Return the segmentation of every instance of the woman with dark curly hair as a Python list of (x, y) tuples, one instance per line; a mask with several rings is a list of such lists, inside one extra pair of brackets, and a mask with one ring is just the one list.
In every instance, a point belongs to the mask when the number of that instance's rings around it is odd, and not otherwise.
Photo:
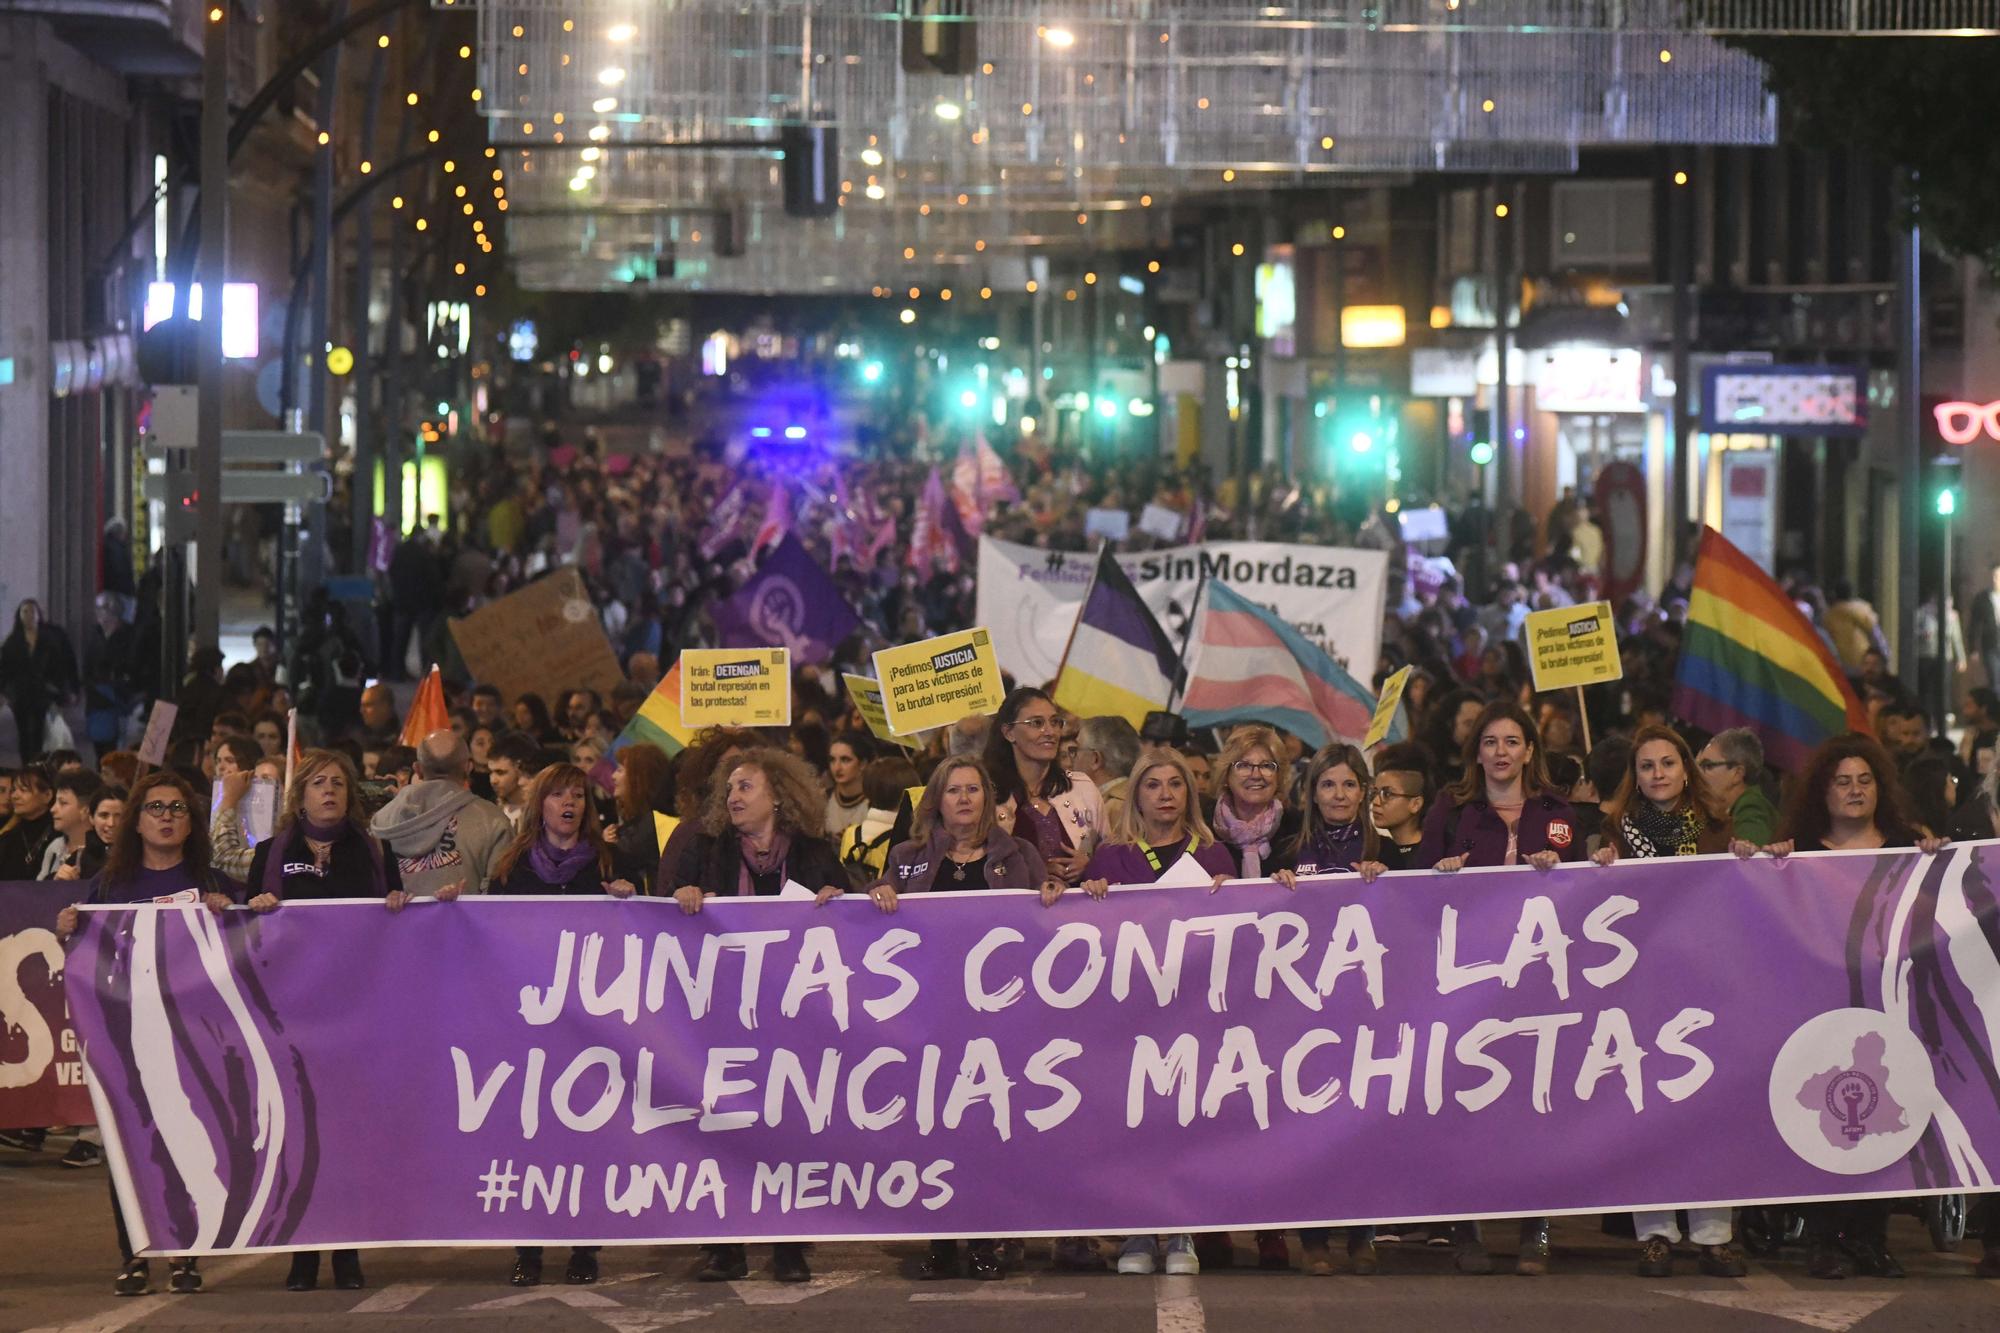
[[(1794, 852), (1915, 847), (1929, 854), (1943, 847), (1947, 840), (1933, 835), (1909, 814), (1892, 759), (1874, 738), (1849, 732), (1825, 743), (1812, 755), (1794, 787), (1780, 825), (1780, 841), (1762, 849), (1780, 857)], [(1886, 1278), (1904, 1277), (1904, 1269), (1885, 1245), (1891, 1200), (1875, 1199), (1801, 1205), (1807, 1223), (1809, 1276), (1833, 1281), (1855, 1275)], [(1739, 845), (1739, 855), (1751, 850)]]
[[(852, 887), (834, 849), (821, 835), (825, 795), (805, 761), (785, 751), (765, 747), (745, 751), (735, 759), (702, 812), (701, 829), (661, 884), (678, 884), (673, 896), (685, 913), (696, 913), (710, 896), (776, 896), (792, 881), (816, 895), (830, 887)], [(701, 1281), (733, 1281), (748, 1276), (747, 1249), (742, 1243), (710, 1245), (706, 1264), (697, 1275)], [(810, 1280), (803, 1242), (779, 1241), (773, 1243), (773, 1276), (780, 1282), (796, 1283)]]

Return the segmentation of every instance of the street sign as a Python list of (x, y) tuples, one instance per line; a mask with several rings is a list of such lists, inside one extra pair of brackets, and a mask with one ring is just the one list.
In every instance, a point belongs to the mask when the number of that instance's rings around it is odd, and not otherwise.
[[(301, 472), (226, 470), (222, 474), (221, 501), (225, 503), (304, 503), (329, 501), (332, 493), (332, 477), (326, 472)], [(144, 498), (148, 500), (187, 503), (194, 492), (194, 475), (191, 471), (161, 475), (150, 475), (145, 478)]]
[[(320, 461), (325, 453), (323, 436), (317, 432), (296, 433), (279, 431), (251, 430), (247, 431), (223, 431), (222, 448), (224, 460), (231, 462), (289, 463), (311, 463)], [(147, 454), (149, 458), (169, 457), (169, 450), (179, 447), (162, 438), (147, 437)]]

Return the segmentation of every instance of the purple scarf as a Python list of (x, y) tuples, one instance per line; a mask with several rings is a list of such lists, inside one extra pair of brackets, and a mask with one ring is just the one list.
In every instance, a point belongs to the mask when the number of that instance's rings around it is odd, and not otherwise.
[(768, 875), (774, 872), (782, 874), (789, 850), (789, 835), (779, 831), (774, 836), (770, 848), (762, 854), (755, 852), (749, 838), (738, 835), (741, 863), (737, 890), (738, 896), (749, 897), (756, 894), (753, 875)]
[(587, 840), (581, 839), (569, 849), (556, 849), (544, 832), (529, 849), (527, 861), (535, 875), (551, 888), (566, 885), (597, 853)]
[(323, 826), (301, 816), (273, 840), (260, 884), (261, 892), (282, 896), (284, 866), (301, 854), (303, 841), (307, 839), (327, 844), (335, 843), (350, 829), (360, 833), (374, 863), (377, 893), (386, 893), (386, 878), (380, 843), (345, 819)]

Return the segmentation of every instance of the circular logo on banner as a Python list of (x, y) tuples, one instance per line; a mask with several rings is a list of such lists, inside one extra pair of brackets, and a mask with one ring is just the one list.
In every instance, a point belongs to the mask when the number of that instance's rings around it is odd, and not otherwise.
[(805, 618), (804, 597), (797, 585), (787, 578), (775, 575), (764, 580), (748, 611), (748, 625), (764, 642), (799, 653), (803, 640), (802, 634)]
[(573, 624), (578, 624), (588, 619), (592, 612), (591, 604), (587, 599), (578, 598), (565, 601), (562, 607), (562, 614), (567, 621)]
[(1938, 1098), (1930, 1056), (1915, 1035), (1880, 1011), (1844, 1008), (1820, 1014), (1799, 1027), (1783, 1045), (1774, 1064), (1768, 1091), (1771, 1114), (1782, 1139), (1801, 1159), (1824, 1170), (1843, 1175), (1869, 1174), (1901, 1160), (1915, 1145), (1930, 1123)]

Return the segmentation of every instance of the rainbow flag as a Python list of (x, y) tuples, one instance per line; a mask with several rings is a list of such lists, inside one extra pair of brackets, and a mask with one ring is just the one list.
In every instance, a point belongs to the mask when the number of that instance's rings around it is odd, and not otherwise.
[(615, 756), (625, 745), (642, 742), (657, 745), (671, 757), (692, 743), (695, 734), (682, 722), (680, 708), (681, 686), (681, 664), (677, 661), (614, 742), (610, 753)]
[(1679, 717), (1710, 731), (1746, 726), (1759, 736), (1770, 764), (1796, 772), (1821, 743), (1846, 731), (1867, 731), (1866, 712), (1840, 666), (1816, 630), (1780, 587), (1747, 556), (1713, 529), (1705, 529), (1700, 541), (1672, 704)]
[(1289, 731), (1316, 749), (1338, 738), (1358, 745), (1369, 730), (1377, 699), (1321, 649), (1303, 637), (1292, 626), (1219, 581), (1206, 583), (1194, 636), (1194, 659), (1181, 710), (1190, 727), (1211, 727), (1260, 721)]

